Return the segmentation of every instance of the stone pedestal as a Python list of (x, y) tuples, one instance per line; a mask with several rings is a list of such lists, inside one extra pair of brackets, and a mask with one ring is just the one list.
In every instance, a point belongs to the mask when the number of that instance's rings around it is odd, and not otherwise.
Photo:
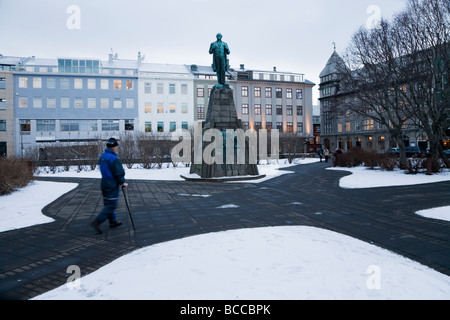
[[(203, 125), (202, 135), (209, 129), (217, 129), (224, 132), (228, 129), (234, 130), (243, 128), (241, 120), (237, 118), (237, 116), (232, 89), (225, 87), (217, 87), (212, 88), (206, 119)], [(226, 177), (253, 176), (259, 176), (258, 169), (256, 164), (250, 164), (248, 160), (248, 145), (246, 145), (246, 159), (245, 164), (238, 164), (235, 156), (234, 163), (225, 164), (231, 161), (226, 161), (222, 164), (215, 163), (210, 165), (206, 164), (203, 159), (202, 164), (192, 164), (190, 173), (197, 173), (202, 179)], [(202, 151), (210, 143), (203, 142)]]

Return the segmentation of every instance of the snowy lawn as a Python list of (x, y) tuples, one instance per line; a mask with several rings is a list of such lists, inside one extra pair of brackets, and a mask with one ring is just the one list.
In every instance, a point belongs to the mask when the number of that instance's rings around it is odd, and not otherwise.
[[(170, 181), (186, 181), (180, 176), (194, 176), (189, 174), (190, 168), (180, 164), (181, 165), (176, 166), (164, 164), (161, 168), (144, 169), (136, 165), (131, 169), (124, 167), (126, 173), (125, 177), (129, 180), (147, 180)], [(258, 165), (259, 173), (267, 176), (264, 178), (251, 181), (244, 181), (251, 183), (259, 183), (276, 177), (284, 174), (293, 173), (289, 171), (280, 171), (279, 169), (289, 168), (293, 166), (318, 162), (318, 159), (310, 158), (303, 159), (294, 159), (293, 163), (289, 164), (287, 160), (272, 161), (269, 163), (265, 162), (262, 164)], [(78, 171), (76, 167), (70, 167), (68, 171), (64, 171), (61, 167), (56, 173), (49, 172), (48, 168), (41, 168), (36, 175), (43, 177), (66, 177), (89, 178), (101, 178), (101, 174), (98, 167), (94, 170), (86, 170)]]
[[(450, 277), (386, 250), (347, 236), (316, 228), (294, 226), (235, 230), (196, 236), (154, 245), (133, 252), (82, 278), (79, 287), (64, 285), (35, 299), (239, 299), (450, 299)], [(11, 195), (0, 197), (0, 232), (53, 221), (40, 213), (43, 207), (74, 188), (76, 184), (37, 181)], [(343, 170), (352, 171), (352, 175), (341, 180), (341, 187), (363, 188), (435, 182), (450, 180), (449, 172), (435, 176), (405, 175), (399, 172), (386, 172), (355, 168)], [(127, 179), (181, 180), (180, 175), (189, 173), (189, 168), (179, 167), (152, 170), (136, 169), (126, 170)], [(273, 177), (291, 172), (277, 170), (291, 165), (260, 165), (260, 173)], [(41, 174), (51, 176), (100, 177), (99, 172), (77, 172), (72, 170), (55, 174)], [(448, 206), (419, 213), (436, 219), (448, 219)], [(311, 159), (303, 162), (298, 160), (296, 164), (308, 163)], [(231, 205), (219, 208), (225, 210)]]
[(64, 194), (76, 188), (78, 184), (70, 183), (60, 183), (37, 181), (33, 181), (28, 186), (24, 187), (9, 195), (0, 196), (0, 232), (23, 228), (46, 223), (53, 222), (54, 220), (42, 214), (42, 209), (48, 204), (54, 201)]
[(291, 227), (274, 227), (236, 230), (200, 235), (150, 246), (130, 253), (80, 279), (79, 283), (69, 283), (35, 298), (38, 299), (118, 299), (191, 300), (254, 300), (345, 299), (355, 300), (360, 299), (450, 299), (450, 278), (418, 263), (356, 239), (326, 230), (310, 227), (295, 226)]
[(403, 170), (386, 171), (367, 168), (359, 165), (358, 167), (350, 168), (337, 167), (333, 168), (327, 168), (328, 170), (347, 171), (352, 173), (352, 174), (341, 179), (339, 184), (341, 188), (353, 189), (397, 186), (410, 185), (433, 183), (446, 181), (450, 181), (450, 172), (448, 169), (438, 174), (434, 174), (429, 176), (425, 174), (405, 174)]

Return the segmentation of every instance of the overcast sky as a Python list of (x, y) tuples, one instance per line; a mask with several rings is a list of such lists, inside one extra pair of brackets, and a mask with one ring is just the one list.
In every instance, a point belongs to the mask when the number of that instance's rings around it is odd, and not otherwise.
[[(237, 68), (242, 63), (249, 69), (272, 70), (275, 65), (277, 70), (304, 73), (308, 80), (319, 83), (319, 75), (333, 51), (333, 41), (339, 53), (343, 53), (349, 44), (353, 34), (359, 27), (373, 24), (379, 13), (388, 20), (395, 13), (405, 8), (407, 0), (226, 0), (21, 0), (0, 0), (0, 54), (14, 56), (34, 56), (42, 58), (73, 57), (95, 58), (106, 60), (111, 48), (123, 59), (135, 59), (139, 50), (144, 54), (147, 62), (178, 64), (211, 65), (211, 57), (208, 52), (210, 43), (215, 41), (215, 35), (219, 32), (223, 34), (223, 41), (228, 43), (231, 53), (229, 57), (231, 66)], [(314, 99), (318, 98), (317, 85), (314, 91)]]

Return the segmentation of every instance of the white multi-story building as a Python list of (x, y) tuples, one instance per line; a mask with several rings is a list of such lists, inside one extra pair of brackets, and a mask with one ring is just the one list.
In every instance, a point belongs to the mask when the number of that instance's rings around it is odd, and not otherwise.
[(141, 63), (139, 71), (138, 83), (139, 125), (139, 131), (144, 132), (161, 133), (169, 133), (179, 129), (187, 129), (193, 125), (194, 118), (193, 95), (194, 90), (193, 85), (194, 77), (190, 71), (190, 67), (185, 65), (173, 65), (163, 64)]

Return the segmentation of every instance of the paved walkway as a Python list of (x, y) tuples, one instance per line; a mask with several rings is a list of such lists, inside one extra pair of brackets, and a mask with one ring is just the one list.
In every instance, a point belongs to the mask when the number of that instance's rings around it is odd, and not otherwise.
[[(82, 275), (90, 273), (121, 256), (138, 248), (166, 241), (194, 235), (232, 229), (290, 225), (308, 225), (336, 231), (382, 247), (412, 259), (450, 276), (450, 222), (424, 218), (415, 214), (417, 210), (450, 205), (450, 182), (411, 186), (350, 190), (338, 188), (339, 179), (350, 173), (324, 170), (330, 164), (317, 163), (285, 169), (294, 172), (259, 184), (241, 183), (172, 182), (154, 181), (131, 181), (128, 193), (136, 230), (132, 230), (122, 194), (117, 212), (124, 225), (115, 229), (109, 229), (106, 223), (102, 225), (104, 231), (103, 235), (96, 235), (89, 224), (103, 207), (99, 183), (96, 179), (40, 179), (45, 180), (79, 182), (78, 187), (46, 207), (43, 212), (57, 221), (52, 223), (6, 232), (0, 234), (0, 299), (28, 299), (66, 283), (68, 265), (79, 265)], [(235, 204), (239, 208), (216, 209), (226, 204)]]

